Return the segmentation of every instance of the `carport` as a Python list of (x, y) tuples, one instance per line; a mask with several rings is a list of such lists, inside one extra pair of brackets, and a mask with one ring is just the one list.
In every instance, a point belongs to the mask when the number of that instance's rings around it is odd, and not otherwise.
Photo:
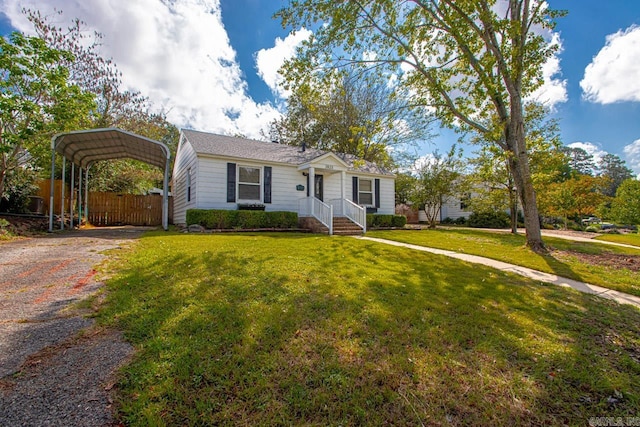
[[(78, 219), (81, 220), (83, 213), (88, 219), (88, 173), (92, 164), (98, 161), (129, 158), (141, 161), (164, 170), (162, 213), (162, 226), (166, 231), (168, 227), (168, 181), (170, 162), (170, 152), (168, 147), (160, 142), (116, 128), (106, 128), (69, 132), (56, 135), (52, 138), (51, 145), (52, 152), (51, 169), (51, 185), (49, 217), (49, 232), (53, 231), (54, 215), (53, 211), (54, 201), (54, 177), (56, 157), (56, 153), (63, 155), (63, 178), (60, 228), (64, 229), (64, 184), (67, 159), (71, 162), (71, 188), (74, 189), (76, 166), (78, 170)], [(84, 213), (82, 209), (83, 171), (84, 175)], [(70, 206), (71, 227), (73, 227), (73, 208)]]

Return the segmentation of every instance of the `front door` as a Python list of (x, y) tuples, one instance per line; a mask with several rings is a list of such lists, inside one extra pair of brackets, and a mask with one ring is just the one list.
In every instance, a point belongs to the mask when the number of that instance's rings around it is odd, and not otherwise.
[[(323, 201), (323, 175), (315, 175), (314, 178), (314, 196), (320, 200)], [(307, 176), (307, 188), (309, 188), (309, 176)], [(307, 195), (309, 195), (309, 191), (307, 191)]]

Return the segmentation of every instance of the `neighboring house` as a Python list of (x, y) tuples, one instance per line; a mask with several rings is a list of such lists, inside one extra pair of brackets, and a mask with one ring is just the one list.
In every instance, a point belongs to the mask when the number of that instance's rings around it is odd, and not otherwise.
[[(472, 212), (467, 205), (466, 202), (471, 196), (467, 194), (465, 197), (453, 196), (448, 197), (446, 201), (442, 205), (439, 215), (439, 222), (441, 222), (445, 219), (448, 218), (455, 220), (462, 217), (468, 219)], [(427, 217), (423, 209), (420, 209), (418, 213), (418, 221), (423, 222), (427, 222)]]
[(320, 222), (332, 233), (335, 217), (348, 218), (364, 230), (366, 226), (365, 213), (394, 214), (394, 175), (372, 163), (359, 160), (350, 155), (327, 152), (302, 146), (292, 146), (219, 135), (191, 130), (182, 130), (173, 170), (172, 187), (175, 224), (185, 224), (187, 209), (263, 209), (267, 211), (296, 211), (301, 218), (311, 218)]

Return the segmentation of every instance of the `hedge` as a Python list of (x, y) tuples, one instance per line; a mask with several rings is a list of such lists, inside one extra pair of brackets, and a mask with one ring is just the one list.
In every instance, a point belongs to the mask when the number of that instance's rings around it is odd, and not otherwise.
[(294, 212), (274, 211), (276, 212), (241, 210), (218, 210), (188, 209), (186, 215), (186, 220), (187, 226), (197, 224), (209, 229), (232, 229), (236, 228), (243, 229), (273, 228), (284, 229), (298, 227), (298, 215)]
[(506, 212), (498, 211), (496, 212), (485, 212), (477, 213), (475, 212), (470, 215), (467, 221), (467, 225), (470, 227), (479, 228), (510, 228), (510, 217)]
[(367, 214), (367, 228), (389, 228), (393, 227), (400, 228), (405, 227), (407, 220), (406, 216), (402, 215), (380, 214)]

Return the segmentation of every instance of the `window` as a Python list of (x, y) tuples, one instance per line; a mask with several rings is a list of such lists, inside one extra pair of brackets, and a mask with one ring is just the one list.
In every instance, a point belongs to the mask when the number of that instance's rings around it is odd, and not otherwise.
[(469, 204), (471, 197), (471, 193), (467, 193), (463, 195), (460, 200), (460, 210), (462, 211), (466, 211), (469, 206)]
[(261, 175), (261, 167), (238, 166), (238, 200), (257, 201), (261, 201), (261, 183), (260, 179)]
[(191, 169), (190, 167), (187, 171), (186, 178), (186, 184), (187, 198), (187, 202), (190, 202), (191, 200)]
[(358, 198), (359, 204), (364, 205), (373, 205), (373, 181), (370, 179), (359, 179), (359, 187)]

